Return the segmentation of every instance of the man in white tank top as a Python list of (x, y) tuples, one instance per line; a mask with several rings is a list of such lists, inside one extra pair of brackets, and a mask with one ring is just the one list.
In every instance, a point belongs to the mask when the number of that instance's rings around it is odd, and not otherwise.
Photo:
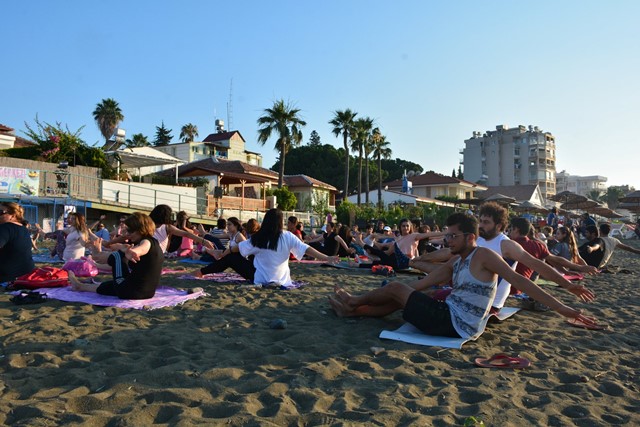
[[(477, 246), (488, 248), (499, 254), (514, 270), (519, 262), (536, 271), (544, 278), (555, 282), (563, 288), (573, 288), (571, 282), (566, 279), (556, 270), (544, 262), (535, 258), (528, 253), (516, 242), (509, 239), (503, 232), (506, 227), (508, 219), (508, 213), (506, 209), (494, 202), (488, 202), (481, 205), (479, 209), (479, 232), (480, 236), (477, 242)], [(511, 284), (502, 278), (499, 282), (493, 307), (500, 310), (509, 296)], [(581, 295), (576, 295), (581, 298)]]

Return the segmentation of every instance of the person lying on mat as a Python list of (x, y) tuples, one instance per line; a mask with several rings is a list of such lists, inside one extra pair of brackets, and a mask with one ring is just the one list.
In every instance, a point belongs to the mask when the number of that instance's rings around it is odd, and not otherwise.
[(265, 215), (260, 229), (248, 239), (229, 249), (234, 253), (239, 253), (243, 257), (254, 256), (253, 263), (255, 268), (254, 283), (263, 285), (276, 284), (280, 286), (292, 286), (289, 266), (289, 254), (292, 253), (297, 259), (301, 259), (305, 255), (332, 263), (339, 263), (339, 257), (326, 255), (316, 250), (302, 241), (290, 232), (283, 230), (283, 212), (278, 209), (270, 209)]
[[(556, 270), (544, 262), (530, 255), (517, 243), (513, 241), (502, 232), (507, 225), (508, 213), (505, 208), (493, 202), (487, 202), (479, 207), (479, 237), (476, 243), (478, 247), (485, 247), (492, 250), (502, 257), (515, 271), (517, 264), (522, 263), (540, 274), (543, 278), (553, 281), (582, 300), (588, 302), (594, 299), (593, 293), (583, 286), (574, 284), (565, 278)], [(419, 260), (410, 262), (410, 266), (428, 272), (433, 271), (437, 266), (431, 265), (425, 260), (432, 259), (440, 261), (447, 261), (452, 255), (449, 249), (444, 249), (423, 255)], [(511, 285), (505, 277), (501, 276), (493, 305), (495, 311), (500, 311), (510, 293)]]
[(147, 299), (153, 297), (160, 280), (164, 255), (157, 240), (153, 237), (155, 226), (153, 220), (146, 214), (139, 212), (135, 212), (125, 220), (122, 230), (132, 244), (118, 244), (112, 245), (113, 250), (108, 258), (108, 264), (112, 269), (113, 279), (97, 285), (80, 282), (70, 270), (69, 279), (73, 290), (85, 292), (94, 292), (104, 295), (116, 296), (122, 299)]
[[(328, 297), (331, 307), (339, 317), (365, 316), (370, 317), (380, 317), (388, 315), (398, 310), (404, 310), (403, 318), (425, 333), (433, 335), (474, 339), (481, 335), (486, 326), (497, 289), (498, 276), (503, 277), (536, 300), (565, 316), (587, 325), (595, 324), (595, 320), (584, 315), (579, 311), (565, 305), (544, 291), (532, 282), (517, 273), (494, 251), (476, 246), (478, 234), (478, 222), (474, 217), (463, 213), (455, 213), (447, 219), (448, 228), (445, 241), (454, 257), (423, 279), (406, 284), (398, 282), (392, 282), (382, 287), (359, 296), (351, 295), (343, 288), (336, 285), (333, 296)], [(444, 301), (439, 301), (420, 291), (452, 279), (453, 290)]]

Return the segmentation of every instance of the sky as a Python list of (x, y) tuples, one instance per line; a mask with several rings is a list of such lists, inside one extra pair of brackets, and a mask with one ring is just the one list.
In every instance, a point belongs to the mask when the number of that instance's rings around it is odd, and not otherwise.
[(640, 1), (429, 1), (327, 0), (320, 2), (284, 1), (113, 1), (105, 2), (32, 0), (4, 2), (0, 37), (3, 53), (0, 122), (15, 129), (23, 137), (26, 123), (33, 124), (36, 116), (44, 122), (60, 122), (73, 131), (83, 126), (81, 136), (90, 146), (103, 140), (91, 114), (101, 99), (112, 98), (118, 102), (126, 119), (120, 125), (129, 136), (141, 132), (152, 140), (162, 121), (177, 141), (182, 126), (191, 122), (198, 127), (200, 139), (215, 131), (215, 118), (223, 119), (230, 130), (239, 130), (247, 141), (246, 149), (263, 153), (263, 167), (271, 167), (277, 159), (274, 140), (261, 147), (257, 142), (257, 118), (280, 98), (298, 107), (307, 125), (303, 130), (305, 144), (314, 129), (323, 143), (341, 147), (342, 141), (333, 135), (329, 123), (334, 111), (348, 108), (372, 118), (391, 144), (392, 157), (413, 161), (425, 169), (449, 175), (463, 157), (459, 152), (473, 131), (495, 130), (496, 125), (534, 125), (556, 137), (557, 169), (575, 175), (600, 175), (608, 178), (607, 185), (631, 185), (640, 189), (636, 128), (640, 112)]

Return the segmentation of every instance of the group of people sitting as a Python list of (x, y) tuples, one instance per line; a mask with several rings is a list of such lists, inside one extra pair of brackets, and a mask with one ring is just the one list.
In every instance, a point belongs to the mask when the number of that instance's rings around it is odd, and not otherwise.
[[(304, 235), (296, 217), (288, 217), (285, 230), (282, 210), (272, 209), (267, 212), (262, 223), (243, 224), (236, 218), (229, 218), (210, 231), (189, 225), (188, 216), (178, 213), (178, 222), (172, 223), (172, 209), (166, 205), (156, 206), (149, 215), (137, 212), (123, 219), (117, 233), (107, 240), (88, 230), (83, 214), (70, 213), (63, 259), (78, 259), (90, 248), (95, 261), (112, 270), (112, 279), (98, 285), (82, 282), (70, 273), (70, 281), (74, 290), (112, 295), (125, 299), (145, 299), (153, 296), (158, 285), (166, 252), (173, 236), (188, 240), (191, 251), (194, 243), (202, 246), (203, 258), (209, 257), (211, 263), (195, 272), (199, 276), (231, 269), (255, 284), (287, 286), (291, 284), (289, 259), (309, 257), (332, 263), (338, 262), (340, 255), (366, 254), (369, 261), (356, 264), (368, 267), (377, 263), (400, 269), (411, 267), (428, 273), (425, 277), (410, 284), (395, 282), (360, 296), (355, 296), (337, 286), (328, 302), (338, 316), (384, 316), (402, 308), (404, 318), (428, 334), (472, 338), (482, 333), (490, 314), (500, 310), (511, 292), (512, 286), (563, 315), (593, 325), (594, 320), (563, 304), (531, 282), (537, 274), (556, 283), (585, 302), (593, 300), (594, 294), (583, 285), (568, 281), (561, 273), (571, 271), (594, 274), (607, 263), (616, 247), (635, 253), (640, 251), (609, 236), (609, 224), (586, 227), (588, 242), (579, 248), (571, 230), (558, 226), (554, 238), (541, 242), (527, 218), (512, 218), (509, 223), (507, 210), (495, 203), (486, 203), (480, 206), (477, 220), (473, 215), (459, 213), (449, 216), (445, 230), (415, 232), (410, 220), (401, 220), (398, 235), (383, 225), (378, 231), (369, 225), (364, 233), (328, 222), (322, 235)], [(7, 260), (0, 268), (0, 283), (9, 281), (34, 269), (29, 232), (22, 224), (23, 210), (17, 203), (0, 203), (0, 258)], [(444, 248), (420, 252), (419, 243), (434, 239), (444, 244)], [(443, 282), (451, 286), (442, 290)]]

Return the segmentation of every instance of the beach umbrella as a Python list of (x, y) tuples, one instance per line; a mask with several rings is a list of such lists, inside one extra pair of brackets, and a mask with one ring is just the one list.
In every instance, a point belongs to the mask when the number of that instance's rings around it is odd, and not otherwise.
[(515, 202), (516, 200), (512, 197), (508, 196), (498, 193), (496, 193), (483, 200), (487, 201), (491, 201), (495, 202), (499, 204), (504, 204), (508, 205)]
[(620, 201), (618, 202), (626, 203), (639, 204), (640, 206), (640, 191), (635, 191), (631, 193), (630, 193), (623, 197), (618, 199)]
[(566, 202), (559, 206), (563, 209), (570, 210), (584, 210), (595, 207), (600, 205), (598, 202), (585, 198), (585, 200), (579, 201), (580, 200)]
[(640, 213), (640, 202), (639, 204), (629, 203), (620, 203), (617, 208), (619, 209), (623, 209), (636, 213)]
[(597, 206), (592, 208), (586, 209), (587, 212), (603, 217), (608, 218), (621, 218), (624, 216), (614, 211), (609, 208), (601, 206)]
[(547, 211), (548, 210), (544, 207), (536, 204), (529, 201), (524, 201), (515, 206), (514, 205), (514, 210), (519, 211), (525, 212), (542, 213), (546, 213)]
[(550, 200), (563, 203), (583, 201), (587, 200), (587, 197), (568, 191), (564, 191), (549, 197)]

